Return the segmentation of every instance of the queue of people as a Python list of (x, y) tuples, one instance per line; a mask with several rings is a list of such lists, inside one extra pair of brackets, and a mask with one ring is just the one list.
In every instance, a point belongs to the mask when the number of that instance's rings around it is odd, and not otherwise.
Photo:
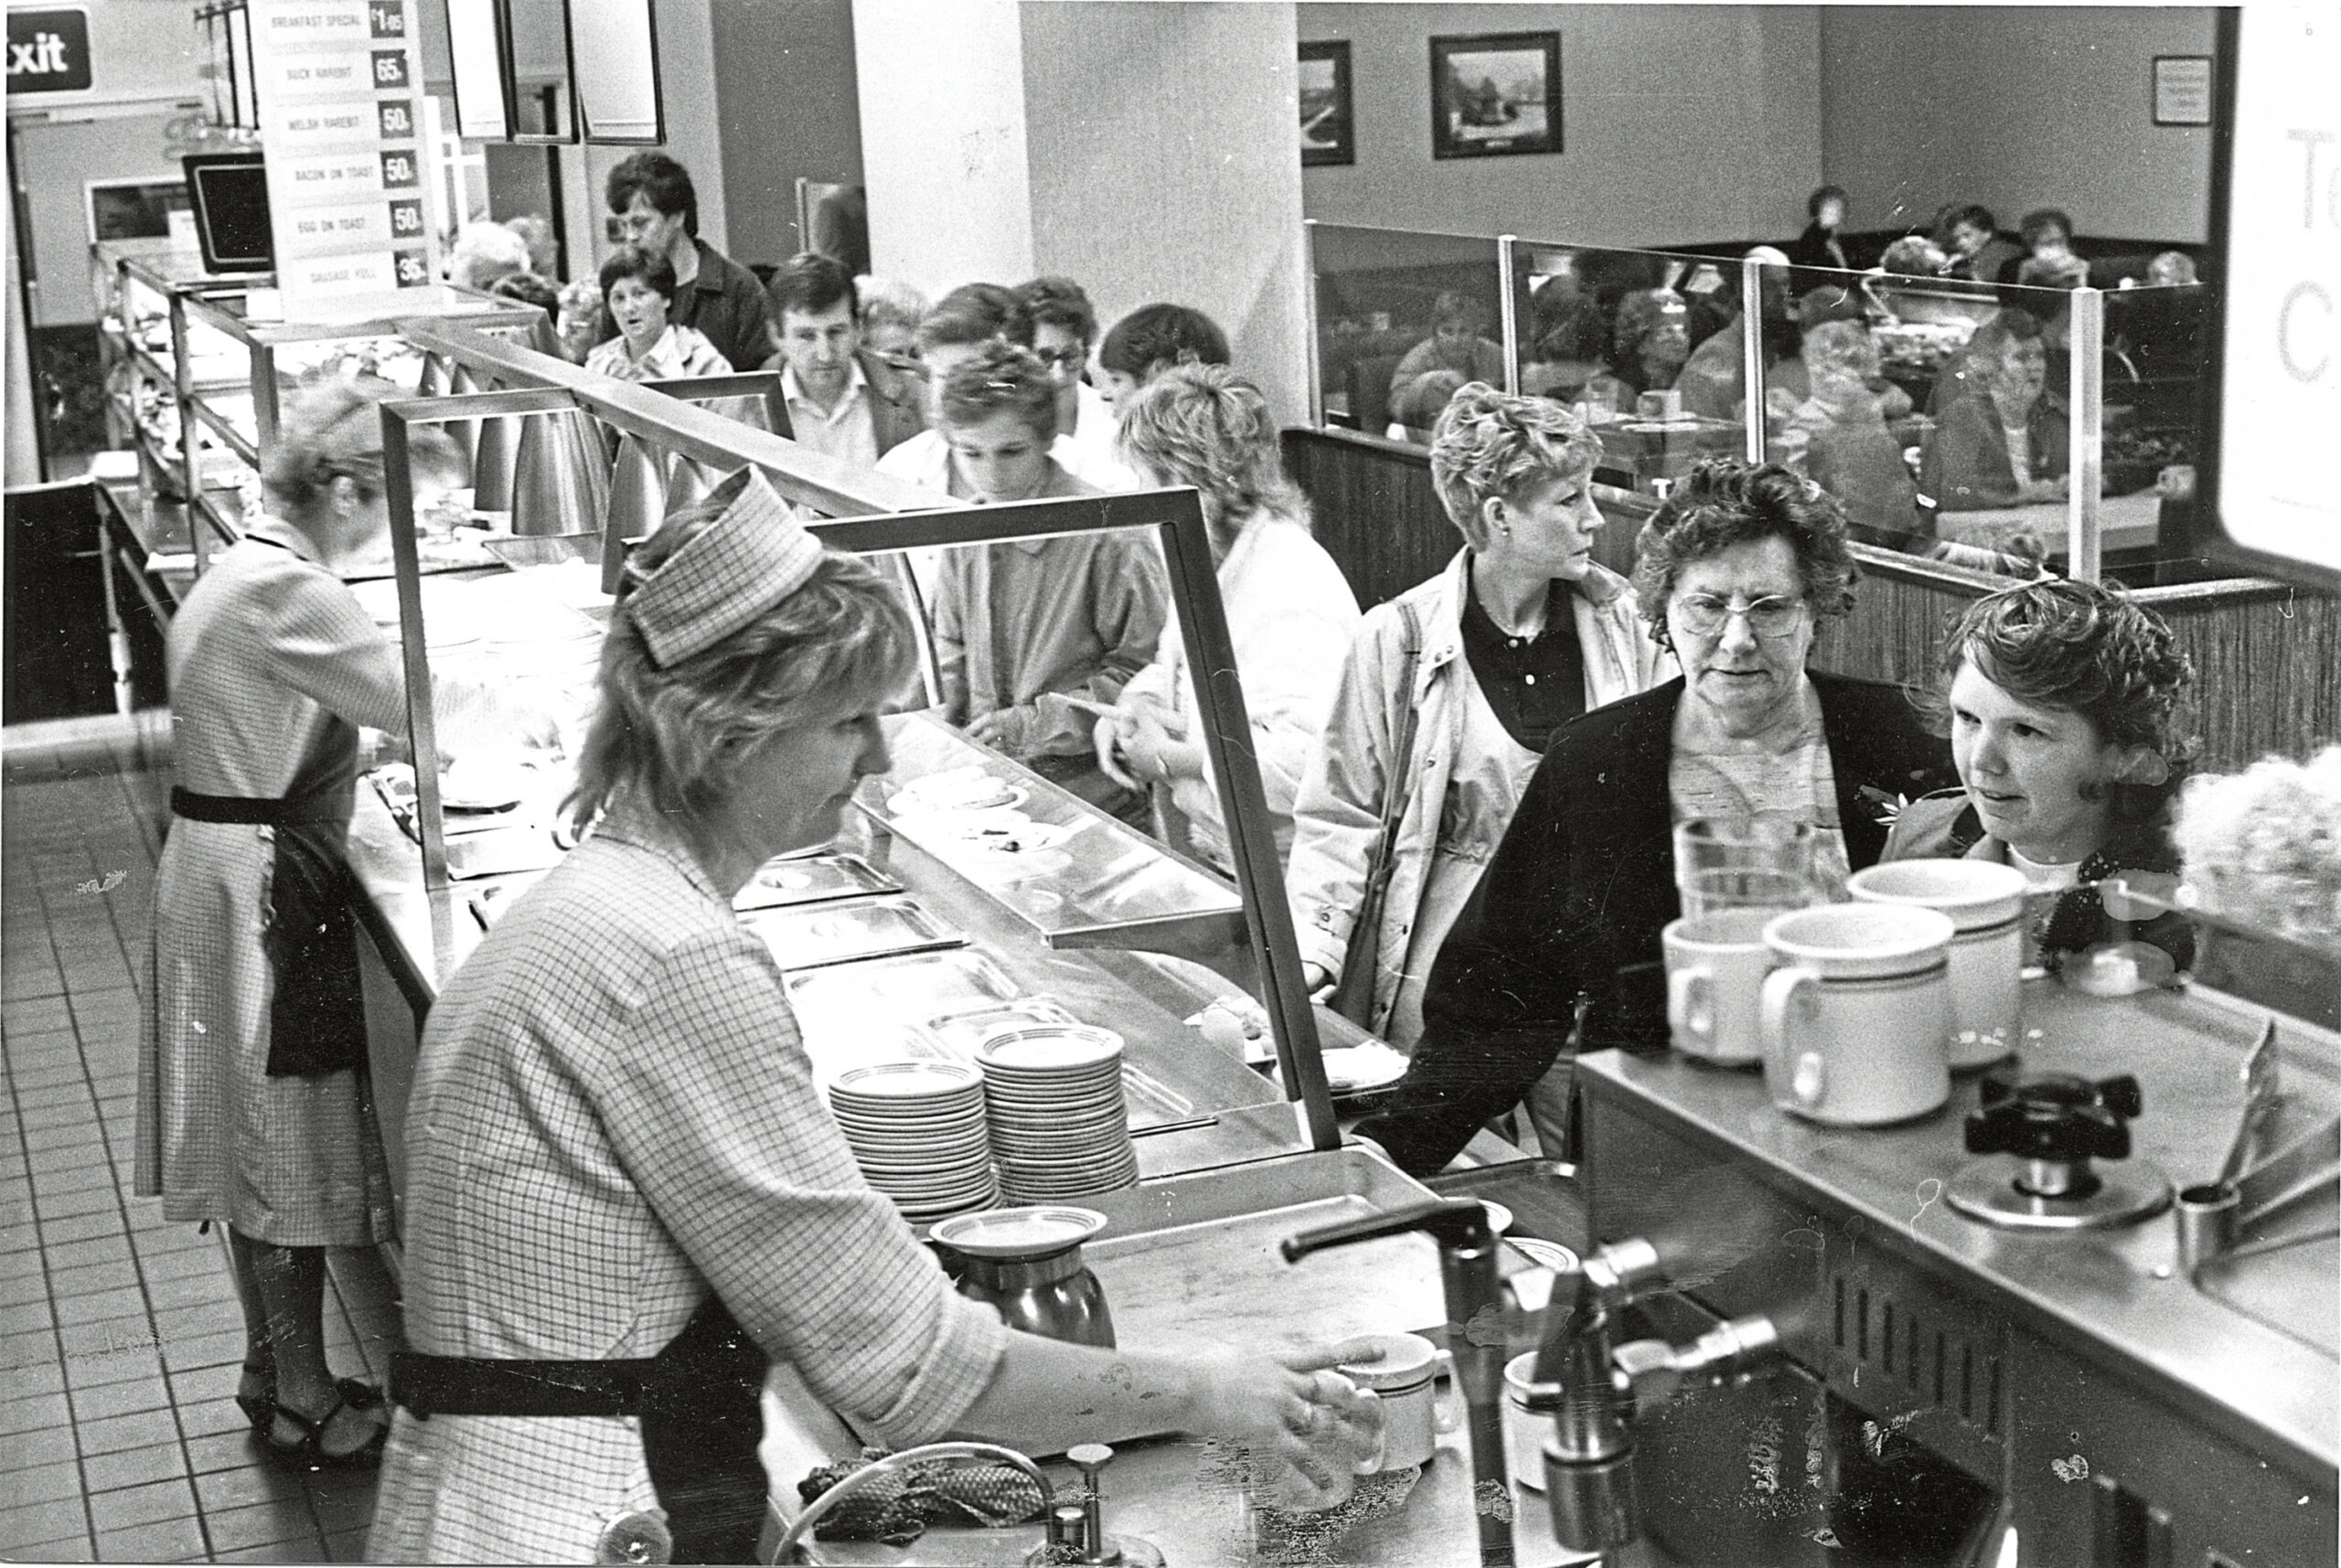
[[(770, 857), (827, 842), (858, 782), (890, 767), (880, 716), (902, 706), (916, 658), (913, 603), (872, 564), (824, 549), (753, 470), (670, 516), (626, 562), (569, 815), (582, 845), (500, 919), (431, 1011), (408, 1120), (406, 1338), (388, 1396), (325, 1365), (317, 1250), (387, 1235), (385, 1169), (356, 1083), (351, 933), (332, 916), (362, 723), (396, 734), (405, 720), (398, 655), (330, 571), (384, 538), (379, 389), (341, 386), (294, 399), (267, 478), (274, 513), (201, 580), (169, 634), (181, 783), (156, 896), (157, 979), (142, 1065), (140, 1191), (231, 1231), (250, 1342), (238, 1395), (265, 1445), (295, 1467), (384, 1465), (369, 1559), (401, 1561), (592, 1560), (615, 1520), (663, 1506), (682, 1561), (743, 1561), (764, 1513), (757, 1395), (775, 1360), (866, 1431), (900, 1444), (974, 1433), (1032, 1449), (1172, 1430), (1245, 1443), (1303, 1500), (1334, 1498), (1377, 1448), (1379, 1406), (1331, 1369), (1358, 1345), (1190, 1358), (1103, 1352), (1014, 1333), (962, 1296), (860, 1171), (818, 1093), (772, 956), (734, 918), (730, 899)], [(1879, 438), (1894, 411), (1858, 316), (1800, 322), (1793, 421), (1817, 469), (1713, 458), (1684, 475), (1640, 533), (1630, 581), (1591, 560), (1600, 428), (1561, 402), (1463, 381), (1429, 425), (1430, 473), (1460, 548), (1438, 575), (1363, 615), (1279, 462), (1277, 421), (1206, 316), (1149, 305), (1104, 333), (1079, 286), (1059, 278), (955, 289), (885, 349), (873, 346), (871, 300), (838, 261), (800, 255), (747, 299), (730, 263), (694, 238), (689, 191), (651, 166), (622, 185), (634, 240), (601, 270), (614, 334), (586, 363), (628, 379), (776, 363), (768, 422), (815, 448), (985, 506), (1160, 485), (1199, 492), (1309, 987), (1411, 1058), (1390, 1104), (1360, 1127), (1408, 1172), (1429, 1174), (1515, 1105), (1547, 1149), (1566, 1149), (1574, 1056), (1666, 1043), (1659, 932), (1680, 912), (1671, 844), (1682, 821), (1786, 819), (1812, 835), (1824, 884), (1887, 858), (1951, 854), (2004, 861), (2057, 901), (2039, 935), (2051, 960), (2095, 940), (2110, 875), (2166, 876), (2191, 671), (2159, 618), (2113, 588), (2042, 580), (1983, 598), (1951, 630), (1929, 698), (1808, 668), (1817, 634), (1858, 592), (1848, 539), (1893, 532), (1906, 501)], [(921, 582), (949, 720), (979, 741), (1208, 861), (1230, 859), (1196, 688), (1152, 549), (1106, 533), (945, 550)], [(2014, 311), (1976, 335), (1928, 483), (1957, 496), (2036, 495), (2062, 468), (2038, 410), (2045, 350)], [(1696, 359), (1684, 308), (1647, 291), (1611, 375), (1670, 384)], [(444, 721), (526, 729), (500, 697), (448, 680), (435, 694)], [(1482, 339), (1463, 312), (1424, 374), (1477, 370)], [(453, 449), (415, 440), (418, 475), (453, 483)], [(2147, 930), (2183, 965), (2184, 931)]]

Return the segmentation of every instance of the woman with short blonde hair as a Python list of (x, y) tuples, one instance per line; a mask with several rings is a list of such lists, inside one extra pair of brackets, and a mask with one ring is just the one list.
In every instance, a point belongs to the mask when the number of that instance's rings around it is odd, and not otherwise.
[[(1126, 400), (1119, 434), (1121, 454), (1140, 475), (1157, 486), (1192, 485), (1200, 492), (1258, 765), (1280, 855), (1291, 845), (1293, 801), (1333, 691), (1342, 656), (1359, 616), (1353, 594), (1334, 562), (1312, 537), (1306, 500), (1282, 472), (1277, 425), (1258, 389), (1224, 366), (1191, 365), (1168, 369)], [(1201, 708), (1177, 626), (1166, 626), (1157, 658), (1125, 688), (1115, 713), (1098, 720), (1092, 735), (1101, 770), (1134, 789), (1152, 785), (1158, 822), (1170, 840), (1225, 869), (1232, 863), (1225, 825), (1203, 737)]]
[(1602, 518), (1589, 494), (1601, 443), (1574, 413), (1546, 400), (1515, 397), (1480, 382), (1460, 390), (1441, 415), (1431, 442), (1432, 481), (1464, 545), (1444, 572), (1368, 613), (1349, 649), (1323, 737), (1300, 785), (1288, 888), (1311, 987), (1338, 998), (1352, 1018), (1406, 1050), (1420, 1036), (1422, 987), (1445, 935), (1506, 829), (1526, 779), (1555, 729), (1574, 714), (1642, 689), (1672, 672), (1672, 662), (1641, 632), (1633, 588), (1589, 558)]
[(433, 1007), (409, 1106), (404, 1350), (392, 1359), (395, 1417), (366, 1556), (371, 1562), (595, 1562), (667, 1532), (673, 1562), (752, 1563), (771, 1487), (756, 1456), (768, 1360), (788, 1362), (815, 1397), (889, 1447), (976, 1433), (1034, 1452), (1175, 1430), (1245, 1445), (1322, 1503), (1374, 1446), (1379, 1411), (1329, 1369), (1357, 1343), (1279, 1359), (1239, 1350), (1206, 1358), (1106, 1350), (1007, 1330), (990, 1307), (960, 1296), (892, 1201), (869, 1185), (824, 1102), (771, 952), (736, 917), (732, 899), (770, 859), (828, 841), (859, 781), (892, 766), (880, 716), (908, 683), (914, 663), (908, 614), (871, 566), (827, 552), (756, 472), (742, 470), (645, 545), (611, 620), (596, 719), (572, 810), (591, 834), (502, 917)]

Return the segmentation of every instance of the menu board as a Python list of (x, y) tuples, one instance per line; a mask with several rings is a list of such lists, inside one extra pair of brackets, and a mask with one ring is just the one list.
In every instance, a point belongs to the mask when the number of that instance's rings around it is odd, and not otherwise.
[(2261, 557), (2254, 565), (2295, 564), (2317, 581), (2341, 581), (2341, 490), (2330, 481), (2328, 453), (2341, 421), (2341, 28), (2331, 7), (2244, 6), (2238, 18), (2231, 161), (2228, 177), (2225, 332), (2215, 499), (2220, 528), (2228, 539)]
[(251, 0), (251, 17), (278, 282), (288, 315), (312, 320), (344, 314), (363, 301), (433, 284), (436, 274), (435, 238), (426, 216), (422, 67), (413, 0)]

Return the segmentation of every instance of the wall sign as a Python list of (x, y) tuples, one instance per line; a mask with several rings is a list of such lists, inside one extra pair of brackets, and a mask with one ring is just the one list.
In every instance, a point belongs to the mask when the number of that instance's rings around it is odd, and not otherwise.
[(2153, 123), (2169, 126), (2208, 126), (2213, 123), (2212, 58), (2207, 56), (2155, 56), (2153, 60)]
[(86, 6), (40, 9), (11, 9), (7, 16), (7, 48), (6, 91), (8, 95), (84, 91), (91, 87), (93, 79)]
[(435, 236), (424, 214), (422, 68), (412, 0), (253, 0), (251, 9), (279, 285), (290, 315), (334, 314), (333, 303), (431, 285), (436, 281)]
[(2325, 455), (2341, 423), (2341, 29), (2330, 25), (2330, 7), (2252, 7), (2223, 13), (2218, 26), (2234, 76), (2219, 113), (2234, 127), (2228, 148), (2214, 165), (2214, 245), (2224, 264), (2215, 424), (2204, 485), (2217, 526), (2214, 552), (2274, 573), (2341, 590), (2341, 496), (2331, 484)]

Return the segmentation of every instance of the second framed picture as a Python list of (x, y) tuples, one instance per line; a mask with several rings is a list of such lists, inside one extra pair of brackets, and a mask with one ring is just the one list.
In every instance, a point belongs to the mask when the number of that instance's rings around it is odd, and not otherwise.
[(1355, 148), (1350, 44), (1347, 40), (1301, 41), (1299, 47), (1299, 84), (1301, 161), (1304, 166), (1355, 164)]
[(1563, 152), (1560, 35), (1555, 31), (1467, 36), (1434, 37), (1429, 40), (1433, 151), (1438, 159)]

